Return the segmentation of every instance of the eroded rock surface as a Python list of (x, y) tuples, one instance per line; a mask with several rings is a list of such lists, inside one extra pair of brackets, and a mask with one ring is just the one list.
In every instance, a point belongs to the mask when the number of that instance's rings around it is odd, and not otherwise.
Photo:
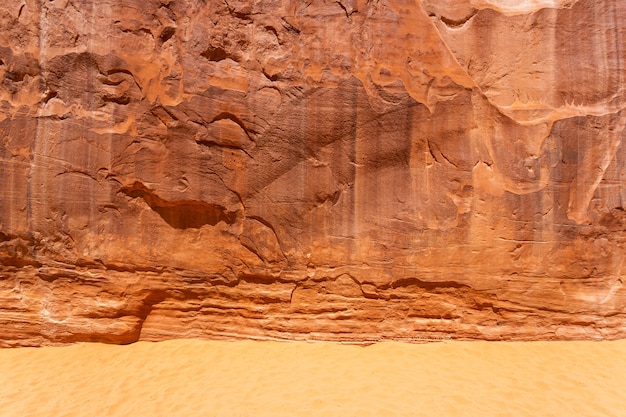
[(298, 1), (105, 0), (13, 0), (0, 5), (0, 301), (0, 346), (96, 341), (120, 343), (176, 337), (310, 339), (349, 341), (438, 339), (442, 338), (531, 339), (617, 338), (626, 336), (626, 251), (626, 147), (622, 146), (626, 122), (626, 2), (607, 0), (384, 0)]

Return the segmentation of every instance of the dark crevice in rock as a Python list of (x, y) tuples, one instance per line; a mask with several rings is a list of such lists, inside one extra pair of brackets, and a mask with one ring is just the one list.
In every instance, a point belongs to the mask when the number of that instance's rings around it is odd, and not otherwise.
[(249, 283), (266, 285), (275, 283), (276, 282), (286, 282), (279, 279), (279, 278), (270, 274), (241, 273), (238, 277), (239, 280), (245, 282)]
[(233, 114), (228, 112), (222, 112), (216, 116), (212, 119), (210, 123), (214, 123), (221, 120), (229, 120), (237, 124), (244, 132), (248, 138), (248, 139), (252, 140), (249, 132), (242, 120)]
[(267, 260), (263, 258), (257, 249), (253, 246), (248, 244), (240, 239), (240, 241), (241, 245), (259, 259), (260, 261), (265, 263), (266, 261)]
[(155, 116), (162, 122), (165, 127), (171, 128), (175, 126), (178, 119), (174, 114), (163, 107), (159, 106), (151, 110), (151, 113)]
[(200, 145), (210, 148), (218, 148), (234, 150), (244, 152), (248, 157), (252, 158), (252, 156), (244, 149), (240, 147), (233, 145), (218, 143), (212, 140), (199, 140), (196, 142)]
[(132, 198), (141, 198), (167, 223), (171, 226), (178, 229), (199, 228), (206, 225), (216, 226), (220, 221), (229, 224), (233, 224), (236, 220), (236, 214), (227, 212), (225, 208), (216, 204), (211, 204), (201, 201), (190, 200), (172, 201), (168, 201), (161, 198), (140, 182), (135, 182), (131, 187), (123, 187), (120, 191)]
[(159, 37), (160, 43), (164, 43), (173, 37), (175, 33), (176, 29), (173, 27), (168, 26), (164, 28)]
[(316, 194), (315, 199), (315, 205), (318, 207), (325, 204), (329, 200), (332, 206), (336, 205), (341, 195), (342, 191), (341, 190), (337, 190), (331, 193), (320, 193)]
[(125, 80), (124, 79), (112, 80), (106, 76), (98, 75), (97, 78), (102, 84), (110, 86), (118, 86), (122, 84)]
[(441, 16), (440, 18), (443, 23), (447, 26), (454, 29), (462, 27), (464, 25), (475, 16), (478, 12), (478, 10), (474, 9), (472, 9), (471, 13), (468, 15), (460, 19), (454, 19), (446, 18), (445, 16)]
[(201, 57), (202, 56), (210, 61), (218, 62), (228, 58), (232, 59), (226, 52), (223, 48), (219, 47), (210, 47), (201, 53)]
[(347, 18), (350, 18), (350, 14), (344, 5), (339, 1), (334, 2), (337, 3), (341, 8), (346, 15)]
[(391, 288), (395, 289), (400, 287), (404, 287), (415, 286), (423, 289), (427, 291), (434, 291), (450, 289), (470, 289), (470, 286), (456, 281), (424, 281), (417, 278), (410, 278), (405, 278), (394, 281), (391, 285)]
[(15, 82), (21, 82), (24, 80), (25, 74), (26, 73), (13, 71), (8, 71), (6, 72), (5, 73), (5, 77), (9, 80)]
[(279, 36), (278, 31), (274, 27), (270, 25), (266, 25), (264, 28), (266, 31), (271, 32), (277, 39)]
[(105, 103), (109, 102), (121, 105), (126, 105), (130, 103), (131, 99), (126, 95), (119, 96), (109, 95), (105, 95), (101, 98)]
[[(120, 28), (121, 33), (128, 33), (142, 35), (140, 34), (145, 34), (149, 35), (154, 38), (154, 36), (150, 29), (141, 27), (143, 28), (134, 29), (124, 28)], [(115, 24), (119, 24), (121, 22), (115, 22)]]
[(438, 156), (439, 156), (447, 162), (456, 168), (459, 168), (458, 164), (453, 161), (446, 156), (436, 144), (429, 140), (427, 140), (427, 143), (430, 155), (432, 156), (434, 160), (441, 163), (442, 162)]
[(289, 31), (299, 34), (301, 33), (301, 30), (292, 24), (288, 21), (287, 22), (287, 18), (283, 17), (281, 18), (283, 27)]
[(341, 8), (344, 12), (347, 18), (349, 19), (352, 13), (353, 15), (354, 11), (355, 10), (351, 10), (350, 13), (345, 6), (341, 1), (336, 1), (336, 2)]
[(95, 260), (94, 266), (109, 271), (123, 272), (136, 273), (148, 273), (162, 274), (169, 271), (162, 269), (164, 268), (146, 266), (142, 266), (131, 264), (127, 264), (112, 262), (104, 262), (101, 260)]
[(48, 103), (48, 101), (55, 97), (57, 97), (58, 93), (56, 91), (50, 90), (49, 90), (42, 99), (43, 104)]
[(234, 17), (243, 20), (251, 20), (250, 16), (253, 14), (250, 11), (239, 9), (229, 4), (228, 1), (224, 0), (224, 2), (227, 8), (229, 14)]
[(273, 81), (277, 81), (279, 77), (279, 74), (270, 74), (264, 69), (262, 69), (262, 73), (268, 80)]

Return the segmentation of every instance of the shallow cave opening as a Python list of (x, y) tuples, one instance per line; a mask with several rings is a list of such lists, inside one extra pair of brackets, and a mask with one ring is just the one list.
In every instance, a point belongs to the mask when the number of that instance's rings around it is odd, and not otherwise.
[(154, 211), (170, 226), (177, 229), (200, 228), (205, 225), (215, 226), (222, 221), (228, 224), (234, 224), (236, 215), (233, 213), (227, 213), (225, 208), (219, 205), (193, 200), (169, 201), (163, 199), (141, 184), (136, 184), (131, 187), (126, 187), (121, 190), (123, 193), (132, 198), (142, 198), (150, 207)]

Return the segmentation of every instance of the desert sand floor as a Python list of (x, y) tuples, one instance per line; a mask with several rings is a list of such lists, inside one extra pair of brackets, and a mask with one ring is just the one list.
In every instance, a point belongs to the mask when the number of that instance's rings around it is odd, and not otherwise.
[(158, 343), (138, 343), (126, 346), (84, 344), (62, 347), (0, 349), (0, 416), (7, 416), (275, 416), (626, 416), (626, 342), (447, 342), (424, 344), (382, 343), (365, 347), (322, 343), (236, 342), (216, 342), (178, 340)]

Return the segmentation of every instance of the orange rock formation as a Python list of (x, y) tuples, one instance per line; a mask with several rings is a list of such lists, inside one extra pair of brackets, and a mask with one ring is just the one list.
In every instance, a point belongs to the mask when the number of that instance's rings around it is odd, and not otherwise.
[(607, 0), (382, 0), (298, 1), (206, 0), (53, 1), (23, 0), (0, 4), (0, 289), (0, 346), (55, 344), (86, 340), (121, 343), (177, 337), (354, 340), (457, 338), (496, 339), (608, 339), (626, 336), (626, 251), (626, 147), (620, 147), (626, 126), (626, 2)]

